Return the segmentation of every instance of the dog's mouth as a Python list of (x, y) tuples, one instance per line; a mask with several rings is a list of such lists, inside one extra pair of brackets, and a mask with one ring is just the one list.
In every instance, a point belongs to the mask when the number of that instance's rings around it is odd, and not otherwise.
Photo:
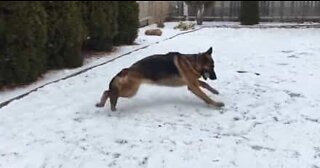
[(212, 80), (218, 79), (216, 77), (216, 75), (214, 71), (210, 72), (206, 70), (203, 70), (202, 75), (202, 76), (206, 81), (208, 78)]
[(202, 75), (205, 80), (208, 80), (206, 79), (210, 77), (210, 73), (206, 71), (202, 74)]

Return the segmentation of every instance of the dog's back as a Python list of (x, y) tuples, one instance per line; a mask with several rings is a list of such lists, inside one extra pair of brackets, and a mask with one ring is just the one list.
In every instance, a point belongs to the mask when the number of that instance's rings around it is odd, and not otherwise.
[(179, 71), (178, 70), (174, 62), (174, 57), (181, 54), (177, 52), (172, 52), (164, 55), (153, 55), (145, 58), (137, 62), (130, 67), (130, 71), (134, 71), (140, 73), (144, 78), (149, 79), (155, 82), (156, 82), (163, 79), (171, 77), (180, 77)]

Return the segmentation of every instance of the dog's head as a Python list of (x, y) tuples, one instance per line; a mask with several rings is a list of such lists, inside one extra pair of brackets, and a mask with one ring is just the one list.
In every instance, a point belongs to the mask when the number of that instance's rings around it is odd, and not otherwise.
[(211, 55), (212, 55), (212, 47), (211, 47), (205, 52), (200, 54), (198, 58), (199, 60), (198, 59), (200, 66), (200, 72), (202, 76), (206, 81), (208, 77), (210, 80), (214, 80), (217, 79), (216, 74), (214, 70), (214, 61)]

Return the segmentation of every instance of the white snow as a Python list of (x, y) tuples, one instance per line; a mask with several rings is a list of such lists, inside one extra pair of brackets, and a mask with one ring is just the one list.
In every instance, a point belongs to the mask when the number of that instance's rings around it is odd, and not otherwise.
[[(142, 32), (137, 40), (138, 46), (121, 47), (109, 57), (88, 61), (85, 68), (115, 57), (144, 45), (153, 44), (148, 47), (104, 65), (90, 70), (82, 74), (44, 87), (0, 109), (0, 168), (66, 167), (70, 168), (79, 167), (83, 168), (118, 167), (124, 168), (147, 167), (153, 168), (218, 167), (239, 167), (243, 168), (254, 167), (298, 167), (320, 168), (320, 90), (320, 29), (294, 29), (272, 28), (266, 29), (244, 28), (205, 28), (164, 41), (162, 40), (180, 32), (171, 28), (175, 23), (171, 23), (164, 30), (164, 37), (145, 37)], [(136, 61), (152, 54), (176, 51), (183, 53), (198, 53), (206, 50), (211, 46), (215, 47), (213, 56), (216, 65), (217, 81), (207, 81), (221, 92), (218, 96), (205, 92), (215, 100), (223, 101), (226, 105), (223, 109), (210, 108), (185, 88), (173, 88), (148, 85), (143, 85), (136, 96), (130, 99), (119, 99), (116, 113), (110, 111), (109, 102), (103, 109), (94, 107), (112, 77), (122, 69), (129, 66)], [(20, 89), (10, 90), (0, 94), (1, 102), (31, 89), (29, 85), (24, 91)], [(59, 70), (57, 77), (47, 76), (48, 81), (62, 77), (64, 72)], [(236, 71), (248, 71), (248, 73), (240, 73)], [(78, 70), (70, 70), (69, 74)]]

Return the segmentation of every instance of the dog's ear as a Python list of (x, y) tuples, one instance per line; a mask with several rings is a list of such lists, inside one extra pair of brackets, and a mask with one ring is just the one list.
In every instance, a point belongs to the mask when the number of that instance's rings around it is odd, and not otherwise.
[(211, 47), (206, 51), (206, 55), (207, 54), (211, 55), (212, 53), (212, 47)]

